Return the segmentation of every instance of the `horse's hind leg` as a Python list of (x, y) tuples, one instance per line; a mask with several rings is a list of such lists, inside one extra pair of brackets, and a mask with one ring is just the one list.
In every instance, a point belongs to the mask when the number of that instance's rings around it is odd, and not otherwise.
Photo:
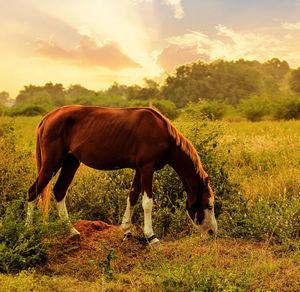
[(136, 205), (138, 198), (138, 197), (141, 192), (141, 181), (140, 176), (138, 171), (136, 171), (132, 184), (131, 190), (129, 195), (127, 199), (127, 204), (125, 212), (123, 217), (121, 226), (123, 230), (125, 235), (124, 239), (128, 238), (131, 234), (130, 227), (131, 229), (131, 220), (133, 213), (134, 206)]
[(80, 234), (71, 224), (68, 214), (65, 201), (66, 195), (67, 190), (80, 164), (76, 157), (75, 158), (72, 154), (68, 154), (63, 163), (63, 165), (57, 181), (53, 189), (54, 194), (57, 202), (58, 213), (60, 218), (61, 219), (67, 222), (67, 223), (70, 227), (70, 232), (73, 237), (77, 237)]
[[(33, 219), (33, 213), (39, 194), (50, 191), (49, 190), (49, 189), (48, 185), (52, 178), (55, 174), (57, 170), (58, 169), (51, 169), (44, 167), (43, 166), (40, 170), (37, 178), (33, 184), (29, 189), (28, 194), (28, 204), (27, 215), (25, 224), (29, 227), (32, 223)], [(49, 200), (46, 198), (44, 198), (44, 200)], [(46, 193), (45, 196), (49, 196)]]

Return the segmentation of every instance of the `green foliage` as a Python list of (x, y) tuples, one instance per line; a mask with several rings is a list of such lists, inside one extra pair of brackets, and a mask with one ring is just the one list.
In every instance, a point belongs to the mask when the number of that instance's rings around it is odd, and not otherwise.
[(25, 226), (24, 216), (25, 218), (24, 206), (26, 205), (25, 201), (21, 199), (22, 200), (14, 200), (7, 203), (4, 214), (0, 218), (0, 273), (14, 273), (31, 267), (35, 267), (45, 263), (48, 257), (48, 251), (52, 244), (59, 235), (65, 235), (67, 231), (66, 225), (62, 222), (41, 222), (41, 214), (35, 212), (35, 220), (33, 226)]
[(163, 86), (161, 95), (165, 98), (172, 100), (178, 107), (182, 107), (190, 102), (195, 103), (202, 99), (220, 101), (225, 101), (232, 105), (238, 104), (241, 100), (249, 97), (255, 95), (274, 93), (278, 93), (278, 86), (274, 88), (272, 84), (278, 84), (279, 81), (274, 79), (279, 77), (280, 81), (283, 73), (287, 72), (283, 63), (282, 67), (285, 69), (278, 73), (278, 68), (272, 63), (265, 65), (255, 61), (252, 62), (243, 60), (229, 62), (220, 60), (209, 64), (201, 62), (192, 63), (178, 67), (175, 73), (167, 77)]
[(46, 84), (43, 86), (37, 86), (31, 85), (27, 86), (22, 90), (20, 92), (16, 98), (15, 104), (18, 105), (27, 104), (44, 105), (53, 107), (62, 106), (65, 102), (65, 90), (61, 84), (52, 84), (51, 82)]
[(113, 249), (108, 250), (108, 253), (105, 260), (100, 260), (98, 264), (99, 269), (103, 271), (105, 274), (107, 279), (112, 280), (113, 278), (113, 269), (111, 265), (111, 261), (116, 257), (115, 252)]
[(106, 172), (101, 172), (88, 169), (83, 169), (75, 178), (69, 190), (68, 203), (70, 213), (76, 216), (76, 217), (93, 220), (102, 220), (110, 224), (118, 224), (121, 222), (123, 214), (125, 210), (126, 202), (126, 198), (129, 193), (132, 177), (132, 171), (126, 170), (122, 170)]
[(259, 96), (252, 96), (251, 98), (242, 100), (239, 106), (240, 110), (242, 111), (245, 117), (249, 120), (253, 122), (259, 121), (270, 112), (270, 103), (266, 98)]
[(223, 118), (230, 106), (223, 102), (213, 101), (202, 101), (195, 104), (188, 104), (183, 110), (185, 111), (186, 115), (198, 116), (202, 116), (210, 120), (219, 120)]
[[(297, 93), (299, 80), (297, 70), (292, 71), (286, 61), (280, 61), (276, 57), (264, 63), (256, 61), (248, 61), (241, 59), (237, 61), (230, 61), (218, 60), (210, 63), (198, 62), (183, 65), (177, 68), (175, 72), (167, 76), (161, 85), (150, 79), (145, 79), (144, 85), (126, 85), (115, 82), (107, 90), (96, 91), (90, 90), (78, 84), (72, 85), (67, 89), (60, 84), (47, 83), (43, 86), (27, 85), (16, 97), (15, 108), (7, 112), (8, 115), (29, 115), (42, 114), (56, 107), (69, 104), (93, 105), (111, 107), (125, 107), (134, 105), (145, 106), (151, 103), (172, 119), (178, 116), (177, 108), (182, 108), (190, 104), (196, 105), (200, 100), (208, 103), (202, 103), (201, 110), (210, 119), (221, 119), (226, 111), (226, 105), (237, 107), (244, 100), (252, 100), (254, 96), (267, 96), (272, 99), (279, 98), (290, 89)], [(248, 108), (243, 110), (250, 120), (259, 120), (263, 114), (260, 103), (250, 113)], [(12, 103), (5, 92), (0, 92), (0, 99), (8, 103)], [(29, 108), (29, 105), (42, 107)], [(242, 105), (248, 107), (253, 105)], [(288, 79), (291, 74), (288, 85)]]
[(46, 229), (39, 224), (27, 230), (24, 224), (24, 220), (23, 215), (24, 211), (24, 202), (16, 200), (6, 206), (6, 210), (4, 215), (1, 219), (0, 228), (0, 272), (4, 272), (8, 273), (17, 271), (38, 265), (45, 262), (47, 258), (47, 249), (43, 241)]
[(29, 182), (34, 179), (32, 155), (29, 151), (18, 149), (16, 133), (15, 132), (15, 125), (13, 121), (12, 122), (0, 124), (0, 197), (0, 217), (4, 214), (7, 204), (14, 200), (26, 199)]
[(276, 198), (259, 198), (255, 200), (247, 200), (238, 192), (233, 199), (223, 203), (223, 211), (220, 219), (223, 224), (223, 233), (230, 237), (253, 239), (260, 241), (267, 241), (271, 243), (286, 243), (293, 240), (299, 240), (300, 238), (299, 210), (300, 210), (299, 196), (289, 196), (286, 194), (281, 194)]
[(275, 104), (275, 109), (274, 118), (277, 119), (289, 120), (292, 119), (299, 120), (300, 118), (300, 96), (290, 96), (292, 97), (283, 98), (278, 100)]
[(43, 106), (45, 107), (38, 105), (24, 105), (26, 104), (19, 106), (15, 106), (11, 108), (6, 110), (6, 115), (14, 117), (15, 116), (32, 116), (45, 115), (49, 110), (50, 109), (49, 106)]
[(290, 87), (295, 93), (300, 94), (300, 67), (297, 69), (292, 71), (291, 76), (289, 80), (289, 83)]
[[(299, 190), (296, 185), (297, 181), (287, 184), (287, 189), (281, 193), (268, 196), (247, 197), (240, 191), (241, 185), (236, 184), (242, 182), (246, 177), (264, 173), (271, 173), (281, 162), (278, 156), (281, 152), (262, 152), (260, 156), (246, 151), (244, 146), (240, 145), (237, 153), (229, 152), (224, 143), (227, 131), (223, 123), (207, 121), (198, 111), (184, 113), (174, 122), (176, 127), (193, 143), (199, 153), (205, 169), (211, 178), (211, 185), (216, 194), (216, 213), (221, 237), (242, 238), (286, 245), (289, 250), (298, 248), (299, 236)], [(20, 147), (16, 133), (14, 121), (7, 123), (2, 123), (0, 127), (0, 191), (1, 253), (0, 257), (5, 259), (4, 266), (0, 269), (7, 271), (14, 271), (36, 265), (45, 260), (45, 244), (49, 238), (42, 225), (38, 224), (33, 232), (24, 230), (24, 209), (28, 188), (35, 178), (34, 162), (31, 153)], [(126, 198), (129, 194), (133, 177), (133, 170), (122, 170), (107, 172), (94, 171), (83, 167), (78, 172), (69, 190), (68, 200), (67, 204), (71, 215), (80, 218), (94, 220), (102, 220), (111, 224), (120, 224), (126, 207)], [(155, 233), (161, 238), (170, 236), (177, 238), (193, 232), (185, 207), (186, 195), (183, 186), (176, 173), (169, 167), (165, 167), (154, 175), (154, 185), (155, 203), (153, 211), (153, 221)], [(139, 201), (133, 219), (134, 225), (143, 226), (143, 211)], [(231, 180), (234, 168), (243, 169), (244, 173), (239, 175), (240, 181)], [(35, 250), (34, 255), (27, 250)], [(53, 208), (49, 215), (53, 216)], [(245, 125), (242, 131), (247, 131)], [(293, 163), (298, 163), (296, 158)], [(47, 230), (51, 230), (48, 225)]]

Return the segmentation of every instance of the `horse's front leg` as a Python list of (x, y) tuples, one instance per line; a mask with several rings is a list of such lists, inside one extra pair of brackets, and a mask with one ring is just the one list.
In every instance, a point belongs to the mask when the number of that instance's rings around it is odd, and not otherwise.
[(159, 241), (154, 234), (152, 226), (152, 215), (153, 201), (152, 184), (154, 169), (155, 168), (150, 165), (148, 167), (144, 167), (141, 172), (141, 176), (143, 195), (142, 204), (144, 212), (144, 233), (149, 244), (153, 245), (159, 242)]

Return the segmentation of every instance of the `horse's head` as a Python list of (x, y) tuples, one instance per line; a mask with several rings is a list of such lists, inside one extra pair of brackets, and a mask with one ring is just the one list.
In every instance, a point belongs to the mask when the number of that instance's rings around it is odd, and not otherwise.
[(188, 196), (186, 205), (188, 213), (195, 227), (199, 230), (201, 234), (213, 234), (217, 232), (217, 223), (215, 218), (214, 209), (214, 195), (213, 191), (210, 186), (208, 176), (203, 179), (203, 184), (201, 184), (200, 193)]

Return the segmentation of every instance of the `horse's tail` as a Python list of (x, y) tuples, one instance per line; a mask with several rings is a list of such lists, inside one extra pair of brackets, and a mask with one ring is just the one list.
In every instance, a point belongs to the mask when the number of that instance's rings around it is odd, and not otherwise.
[[(41, 192), (40, 197), (41, 198), (39, 202), (43, 213), (46, 215), (48, 214), (50, 199), (50, 181), (46, 186)], [(40, 142), (40, 136), (41, 132), (40, 128), (43, 122), (42, 121), (36, 130), (36, 161), (37, 171), (39, 175), (41, 169), (42, 163), (42, 154)]]

